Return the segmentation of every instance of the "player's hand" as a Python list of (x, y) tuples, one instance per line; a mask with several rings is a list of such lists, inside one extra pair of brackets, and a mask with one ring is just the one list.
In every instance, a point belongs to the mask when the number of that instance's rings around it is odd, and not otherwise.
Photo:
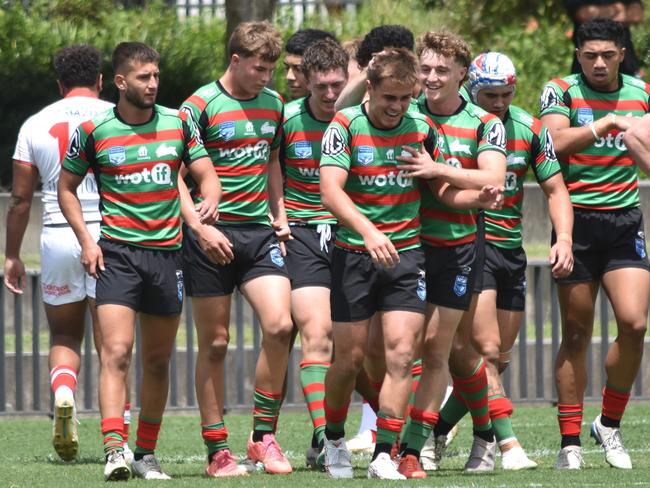
[(549, 256), (549, 262), (552, 267), (551, 271), (554, 278), (565, 278), (572, 273), (574, 261), (571, 243), (565, 240), (558, 240), (552, 247)]
[(397, 169), (407, 171), (411, 177), (416, 177), (429, 180), (436, 178), (439, 174), (436, 168), (437, 164), (425, 149), (423, 145), (421, 145), (419, 151), (409, 146), (402, 146), (402, 151), (400, 155), (395, 158), (404, 164), (397, 165)]
[(26, 285), (26, 275), (24, 265), (20, 258), (6, 258), (4, 265), (4, 284), (13, 294), (22, 294)]
[(286, 221), (287, 220), (274, 220), (272, 223), (276, 236), (279, 242), (282, 256), (286, 256), (286, 248), (284, 243), (289, 240), (293, 240), (290, 227)]
[(207, 197), (200, 202), (195, 206), (195, 210), (198, 215), (200, 223), (211, 226), (216, 223), (219, 214), (218, 207), (218, 202), (214, 199)]
[(503, 203), (504, 199), (503, 195), (504, 187), (496, 187), (492, 185), (485, 185), (480, 190), (478, 199), (479, 199), (480, 208), (488, 210), (499, 210), (503, 207)]
[(89, 275), (96, 279), (99, 277), (99, 272), (105, 270), (102, 250), (96, 242), (92, 241), (81, 246), (81, 252), (80, 261)]
[(224, 266), (230, 263), (234, 260), (233, 243), (218, 229), (211, 225), (203, 225), (200, 229), (195, 232), (199, 245), (208, 258), (212, 261), (220, 265)]
[(364, 244), (374, 262), (387, 268), (391, 268), (397, 265), (400, 260), (399, 255), (393, 244), (385, 234), (376, 229), (374, 229), (370, 234), (364, 237)]
[(618, 129), (621, 131), (625, 131), (640, 121), (640, 117), (629, 116), (621, 115), (617, 115), (615, 118), (614, 128)]

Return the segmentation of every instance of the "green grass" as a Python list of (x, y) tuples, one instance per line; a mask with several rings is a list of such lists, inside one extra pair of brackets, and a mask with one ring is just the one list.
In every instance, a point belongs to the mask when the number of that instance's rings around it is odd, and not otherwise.
[[(596, 406), (586, 406), (582, 436), (586, 468), (579, 472), (558, 472), (553, 469), (559, 442), (555, 409), (550, 406), (518, 406), (512, 422), (520, 440), (530, 456), (539, 463), (539, 468), (533, 471), (510, 473), (498, 469), (490, 475), (465, 475), (461, 471), (470, 447), (471, 428), (467, 418), (462, 422), (459, 435), (449, 449), (449, 457), (444, 460), (441, 471), (431, 474), (427, 480), (409, 481), (408, 486), (499, 487), (528, 486), (532, 487), (583, 486), (650, 486), (650, 449), (647, 440), (650, 435), (650, 405), (633, 403), (628, 409), (624, 423), (625, 442), (632, 456), (634, 470), (626, 472), (609, 468), (599, 447), (588, 439), (588, 424), (598, 412)], [(98, 419), (94, 417), (83, 417), (79, 427), (81, 447), (79, 459), (75, 464), (65, 465), (57, 459), (50, 445), (51, 422), (43, 418), (0, 418), (0, 487), (69, 487), (104, 486), (101, 444)], [(282, 412), (278, 437), (295, 469), (294, 475), (283, 477), (257, 473), (245, 479), (213, 480), (203, 477), (205, 453), (200, 436), (199, 419), (196, 415), (169, 413), (165, 419), (157, 453), (165, 469), (174, 479), (164, 487), (189, 486), (229, 486), (289, 487), (320, 486), (329, 482), (325, 475), (305, 469), (303, 454), (309, 443), (310, 423), (305, 411)], [(225, 416), (230, 435), (230, 445), (236, 455), (242, 456), (245, 451), (246, 436), (251, 424), (250, 413), (233, 413)], [(356, 467), (354, 482), (339, 481), (347, 486), (360, 485), (377, 486), (377, 482), (364, 479), (369, 457), (355, 455), (352, 460)], [(349, 420), (348, 432), (355, 433), (358, 425), (358, 416), (355, 412)], [(128, 483), (143, 486), (150, 483), (138, 480)], [(382, 481), (381, 486), (394, 484)]]

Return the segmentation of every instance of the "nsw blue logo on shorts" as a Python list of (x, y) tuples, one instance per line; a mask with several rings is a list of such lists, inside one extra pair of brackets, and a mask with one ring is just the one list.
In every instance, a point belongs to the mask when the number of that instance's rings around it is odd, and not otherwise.
[(468, 277), (463, 275), (457, 275), (455, 279), (453, 290), (456, 295), (460, 297), (466, 295), (467, 289)]
[(177, 292), (177, 297), (180, 303), (181, 302), (183, 301), (183, 291), (184, 289), (183, 274), (182, 270), (176, 270)]
[(272, 261), (277, 267), (283, 267), (285, 262), (280, 249), (279, 244), (274, 244), (272, 245), (271, 245), (269, 253)]
[(421, 301), (424, 301), (426, 298), (426, 284), (425, 275), (424, 271), (420, 271), (420, 277), (418, 278), (417, 289), (417, 294)]
[(642, 237), (638, 237), (636, 238), (635, 239), (635, 249), (640, 258), (645, 259), (647, 255), (645, 244), (645, 239)]

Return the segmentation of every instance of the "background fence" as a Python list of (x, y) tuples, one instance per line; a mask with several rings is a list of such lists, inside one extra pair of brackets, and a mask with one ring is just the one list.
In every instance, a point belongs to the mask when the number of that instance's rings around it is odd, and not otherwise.
[[(47, 358), (49, 336), (40, 296), (40, 275), (31, 271), (25, 295), (15, 297), (2, 286), (0, 292), (0, 414), (47, 413), (52, 409)], [(533, 259), (529, 264), (528, 279), (527, 314), (513, 352), (511, 365), (504, 375), (504, 385), (514, 401), (525, 402), (555, 401), (556, 395), (552, 363), (560, 343), (560, 319), (554, 284), (547, 263)], [(261, 332), (253, 313), (241, 295), (234, 294), (231, 320), (232, 341), (226, 361), (225, 408), (249, 408), (252, 397), (254, 370), (260, 348)], [(171, 362), (169, 408), (195, 409), (194, 376), (196, 345), (191, 309), (187, 302)], [(585, 397), (599, 397), (603, 382), (603, 365), (608, 345), (616, 325), (608, 323), (612, 314), (605, 296), (602, 292), (598, 300), (594, 338), (588, 352), (589, 380)], [(93, 344), (91, 325), (87, 319), (85, 340), (82, 350), (82, 366), (78, 384), (78, 409), (85, 411), (96, 411), (98, 364)], [(298, 377), (300, 350), (298, 342), (290, 358), (286, 404), (304, 404)], [(132, 372), (131, 404), (138, 406), (141, 378), (139, 335), (137, 331)], [(646, 398), (650, 396), (645, 358), (633, 389), (634, 396)]]

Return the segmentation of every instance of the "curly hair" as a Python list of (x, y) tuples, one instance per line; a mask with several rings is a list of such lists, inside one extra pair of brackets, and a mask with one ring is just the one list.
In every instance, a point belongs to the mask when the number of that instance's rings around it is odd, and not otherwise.
[(334, 41), (338, 41), (332, 33), (318, 29), (307, 28), (305, 29), (301, 29), (297, 31), (289, 37), (286, 43), (285, 48), (286, 53), (295, 55), (302, 56), (307, 48), (312, 44), (317, 41), (325, 39), (330, 39)]
[(57, 52), (53, 59), (53, 66), (59, 81), (64, 88), (69, 89), (77, 87), (91, 87), (95, 85), (101, 72), (101, 52), (93, 46), (83, 44), (81, 45), (75, 45), (64, 48)]
[(238, 55), (245, 58), (256, 56), (267, 62), (274, 62), (278, 60), (280, 56), (282, 48), (281, 35), (268, 21), (252, 21), (240, 23), (233, 32), (228, 42), (227, 50), (229, 58), (234, 54)]
[(331, 39), (325, 39), (314, 42), (304, 52), (301, 62), (301, 70), (308, 79), (311, 72), (326, 72), (338, 69), (342, 69), (347, 77), (347, 69), (349, 58), (346, 52), (338, 43)]
[(412, 32), (404, 26), (398, 25), (383, 25), (374, 28), (365, 35), (358, 48), (356, 58), (360, 67), (366, 67), (374, 55), (387, 48), (405, 48), (412, 51), (414, 47), (414, 38)]
[(625, 35), (624, 26), (619, 22), (603, 17), (596, 17), (580, 25), (575, 35), (576, 44), (578, 48), (582, 47), (584, 43), (593, 40), (613, 41), (618, 48), (624, 47), (625, 43)]
[(472, 59), (471, 50), (468, 44), (459, 36), (453, 33), (452, 32), (427, 32), (418, 37), (416, 44), (416, 54), (419, 59), (425, 51), (432, 51), (445, 57), (453, 57), (458, 64), (469, 69)]
[(375, 55), (372, 65), (368, 68), (367, 77), (373, 87), (378, 86), (384, 79), (390, 79), (399, 83), (405, 86), (414, 86), (418, 80), (418, 61), (414, 54), (411, 50), (404, 48), (396, 48), (385, 50)]

